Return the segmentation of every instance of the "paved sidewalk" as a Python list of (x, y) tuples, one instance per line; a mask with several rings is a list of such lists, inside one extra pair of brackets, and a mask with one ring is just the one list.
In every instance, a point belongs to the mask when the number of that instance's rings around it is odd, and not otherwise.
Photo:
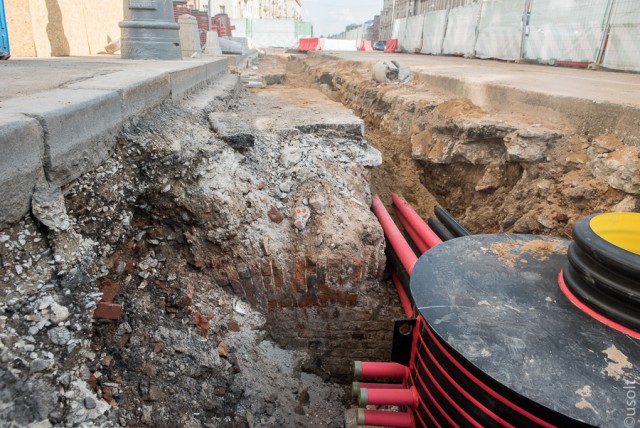
[(133, 61), (110, 57), (66, 57), (68, 58), (14, 59), (0, 62), (0, 81), (2, 85), (0, 96), (0, 225), (16, 221), (28, 211), (32, 192), (37, 181), (45, 178), (53, 185), (63, 185), (96, 167), (110, 156), (115, 146), (115, 139), (125, 121), (167, 101), (182, 99), (187, 93), (216, 80), (229, 71), (227, 57), (216, 57), (177, 61)]
[(374, 63), (380, 60), (396, 60), (403, 66), (409, 66), (419, 81), (423, 81), (459, 96), (468, 98), (476, 104), (490, 111), (524, 114), (532, 118), (574, 127), (583, 132), (593, 134), (615, 133), (624, 139), (627, 144), (640, 146), (640, 74), (566, 68), (538, 65), (508, 63), (500, 61), (411, 54), (387, 54), (379, 52), (325, 53), (344, 60)]

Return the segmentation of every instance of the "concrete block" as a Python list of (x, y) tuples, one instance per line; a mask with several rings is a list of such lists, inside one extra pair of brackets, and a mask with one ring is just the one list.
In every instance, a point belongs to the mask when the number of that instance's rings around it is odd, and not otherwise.
[(207, 31), (207, 36), (206, 43), (204, 51), (204, 55), (222, 56), (222, 51), (220, 47), (219, 38), (217, 32), (211, 31)]
[(0, 113), (0, 228), (17, 221), (29, 211), (31, 198), (36, 182), (44, 176), (42, 164), (44, 153), (44, 137), (42, 129), (37, 120), (18, 114)]
[(199, 57), (201, 52), (200, 39), (198, 31), (198, 24), (195, 17), (187, 14), (178, 16), (178, 23), (180, 26), (179, 35), (183, 58), (188, 58)]
[(115, 146), (115, 137), (122, 127), (122, 107), (118, 91), (109, 91), (82, 89), (55, 89), (22, 98), (16, 98), (3, 102), (4, 112), (22, 113), (37, 118), (45, 132), (45, 153), (44, 164), (46, 176), (52, 184), (63, 185), (98, 166), (110, 156)]
[(255, 140), (255, 131), (246, 124), (243, 119), (232, 113), (228, 112), (222, 113), (212, 113), (208, 116), (211, 127), (218, 137), (224, 141), (236, 150), (243, 151), (254, 146)]
[(387, 82), (387, 73), (389, 69), (388, 65), (384, 62), (380, 61), (373, 66), (373, 71), (372, 76), (374, 80), (380, 83), (384, 83)]
[(171, 82), (170, 75), (163, 71), (157, 71), (151, 70), (145, 67), (145, 69), (120, 71), (86, 80), (68, 86), (68, 88), (75, 89), (94, 89), (116, 91), (119, 93), (121, 102), (123, 119), (127, 119), (134, 116), (139, 115), (168, 99), (171, 93)]

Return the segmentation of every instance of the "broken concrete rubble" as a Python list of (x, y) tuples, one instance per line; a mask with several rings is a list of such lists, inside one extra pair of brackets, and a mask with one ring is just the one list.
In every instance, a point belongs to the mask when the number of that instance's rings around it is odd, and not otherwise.
[(397, 81), (401, 82), (405, 82), (409, 80), (411, 76), (411, 71), (409, 67), (402, 67), (395, 61), (385, 61), (378, 61), (373, 67), (373, 79), (379, 83), (384, 83)]

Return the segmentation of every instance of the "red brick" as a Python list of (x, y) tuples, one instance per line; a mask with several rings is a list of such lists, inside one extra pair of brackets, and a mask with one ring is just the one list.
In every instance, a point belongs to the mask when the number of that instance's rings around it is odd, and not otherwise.
[(197, 312), (194, 317), (193, 321), (194, 323), (198, 328), (201, 335), (205, 335), (208, 331), (209, 327), (209, 319), (200, 312)]
[(272, 274), (272, 269), (271, 262), (269, 261), (263, 263), (261, 268), (261, 272), (263, 276), (271, 276)]
[(235, 294), (240, 297), (246, 297), (242, 284), (239, 280), (230, 280), (230, 285), (233, 290), (234, 294)]
[(296, 290), (306, 292), (306, 288), (305, 259), (296, 257), (294, 264), (294, 277), (293, 284)]
[(267, 212), (268, 216), (271, 220), (272, 221), (278, 224), (282, 222), (284, 218), (284, 215), (278, 210), (274, 207), (270, 207), (272, 208)]
[(94, 318), (99, 319), (119, 320), (121, 318), (123, 311), (122, 305), (102, 302), (99, 302), (95, 310), (94, 314)]
[(102, 278), (98, 281), (98, 285), (102, 293), (101, 302), (111, 303), (120, 290), (120, 286), (116, 283), (112, 282), (109, 278)]
[(361, 281), (362, 277), (363, 269), (363, 261), (360, 259), (356, 259), (353, 263), (353, 268), (351, 274), (351, 278), (350, 276), (351, 281), (357, 282)]
[(109, 402), (113, 399), (111, 389), (108, 387), (103, 387), (103, 398), (108, 402)]
[(268, 297), (274, 294), (274, 287), (273, 289), (274, 283), (273, 278), (270, 276), (263, 276), (262, 278), (263, 286), (264, 290)]
[(93, 390), (96, 386), (97, 382), (97, 379), (93, 373), (92, 373), (89, 378), (87, 382), (89, 389)]
[(231, 321), (227, 324), (228, 330), (234, 332), (238, 332), (240, 331), (240, 327), (237, 321)]
[(120, 348), (124, 348), (128, 342), (130, 337), (130, 335), (126, 334), (122, 336), (119, 342), (119, 346)]
[(276, 290), (282, 290), (284, 287), (284, 275), (283, 270), (276, 265), (274, 264), (273, 266), (274, 282)]

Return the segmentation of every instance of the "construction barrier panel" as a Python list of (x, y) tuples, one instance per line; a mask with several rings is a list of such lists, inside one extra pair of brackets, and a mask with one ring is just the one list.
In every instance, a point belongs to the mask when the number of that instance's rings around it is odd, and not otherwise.
[(363, 40), (360, 47), (360, 51), (373, 51), (372, 41), (368, 40)]
[(525, 57), (542, 63), (557, 62), (578, 62), (589, 63), (594, 62), (603, 38), (606, 16), (610, 0), (535, 0), (532, 4), (528, 36), (527, 36)]
[(453, 55), (473, 55), (475, 47), (476, 33), (481, 11), (481, 4), (477, 3), (464, 6), (453, 8), (449, 10), (447, 27), (443, 44), (443, 53)]
[(300, 38), (297, 50), (306, 52), (309, 51), (319, 51), (321, 50), (320, 39), (318, 38)]
[(475, 48), (475, 56), (482, 58), (495, 58), (507, 60), (519, 60), (522, 41), (523, 24), (525, 17), (526, 0), (485, 0), (482, 7), (477, 40)]
[(426, 54), (438, 55), (442, 53), (442, 48), (446, 29), (448, 10), (441, 10), (437, 11), (431, 12), (425, 14), (423, 29), (422, 44), (421, 53)]
[(393, 29), (392, 34), (392, 39), (400, 39), (400, 35), (401, 27), (403, 32), (406, 25), (406, 18), (401, 18), (403, 19), (398, 19), (394, 21)]
[(424, 21), (425, 15), (415, 15), (417, 16), (408, 17), (406, 23), (405, 32), (404, 30), (403, 38), (399, 38), (399, 47), (403, 52), (412, 53), (416, 53), (421, 51), (422, 45)]
[(357, 51), (357, 45), (355, 40), (328, 39), (322, 38), (320, 40), (320, 44), (323, 51)]
[[(394, 20), (392, 39), (398, 39), (400, 50), (413, 53), (420, 44), (420, 53), (474, 56), (482, 58), (495, 58), (507, 60), (527, 59), (533, 62), (585, 66), (596, 63), (614, 69), (640, 72), (640, 0), (468, 0), (464, 6), (452, 7), (438, 3), (431, 5), (439, 9), (425, 14)], [(416, 23), (422, 21), (422, 32), (418, 38), (415, 28)], [(393, 43), (388, 50), (394, 51)]]
[(620, 70), (640, 72), (640, 3), (636, 0), (617, 0), (611, 14), (610, 30), (605, 52), (603, 64), (606, 67)]
[(391, 39), (387, 40), (386, 45), (384, 52), (387, 53), (395, 53), (398, 49), (398, 40), (396, 39)]

